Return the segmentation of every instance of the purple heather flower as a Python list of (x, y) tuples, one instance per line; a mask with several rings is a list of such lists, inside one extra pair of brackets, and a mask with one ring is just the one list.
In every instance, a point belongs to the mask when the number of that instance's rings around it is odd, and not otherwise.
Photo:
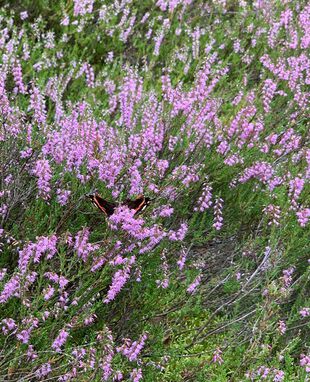
[(197, 289), (197, 288), (199, 285), (201, 281), (201, 275), (198, 275), (195, 279), (189, 286), (187, 289), (187, 292), (191, 294), (192, 294), (196, 293)]
[(58, 189), (57, 192), (57, 200), (60, 205), (63, 206), (67, 204), (69, 197), (71, 193), (72, 192), (68, 190), (64, 190)]
[(187, 223), (182, 223), (177, 231), (174, 231), (172, 230), (168, 232), (168, 236), (171, 241), (181, 241), (185, 238), (188, 228), (188, 227)]
[(91, 325), (96, 319), (97, 318), (96, 314), (92, 314), (90, 315), (84, 319), (84, 322), (85, 326)]
[(27, 329), (20, 331), (16, 336), (18, 340), (25, 344), (29, 342), (30, 337), (31, 329)]
[(202, 193), (197, 202), (197, 206), (194, 209), (194, 211), (204, 212), (207, 209), (212, 205), (212, 188), (209, 184), (205, 184), (203, 188), (203, 189)]
[(223, 224), (222, 210), (223, 208), (223, 199), (222, 199), (219, 197), (217, 197), (214, 204), (214, 222), (213, 226), (216, 230), (220, 230), (222, 228)]
[(301, 227), (305, 227), (308, 223), (310, 216), (310, 208), (305, 208), (303, 209), (302, 209), (297, 212), (296, 213), (298, 220), (299, 223)]
[(163, 205), (163, 207), (162, 205), (158, 214), (161, 217), (169, 217), (173, 214), (174, 208), (173, 208), (168, 205)]
[(135, 370), (134, 368), (130, 374), (130, 380), (133, 382), (139, 382), (142, 378), (143, 377), (141, 368), (137, 369), (135, 367)]
[(285, 288), (287, 288), (291, 285), (292, 281), (292, 275), (294, 272), (294, 267), (292, 267), (288, 269), (282, 271), (283, 275), (282, 278)]
[(75, 17), (79, 16), (79, 15), (83, 16), (89, 13), (92, 13), (93, 11), (94, 0), (74, 0), (74, 6), (73, 13)]
[(187, 254), (189, 254), (185, 251), (184, 247), (181, 252), (181, 254), (177, 262), (178, 267), (181, 271), (184, 268), (186, 259), (187, 258)]
[(38, 179), (38, 185), (39, 195), (44, 199), (49, 199), (51, 190), (50, 183), (52, 176), (51, 168), (50, 167), (49, 162), (45, 159), (41, 159), (43, 160), (38, 160), (34, 169), (34, 174)]
[(138, 339), (140, 340), (132, 342), (130, 339), (126, 339), (125, 338), (124, 343), (121, 347), (117, 347), (116, 350), (121, 353), (129, 359), (129, 361), (135, 361), (145, 344), (146, 338), (147, 340), (147, 336), (148, 335), (144, 334)]
[(213, 355), (212, 360), (213, 363), (217, 363), (221, 365), (224, 362), (222, 358), (222, 352), (220, 348), (218, 348), (214, 351)]
[(34, 350), (33, 345), (29, 345), (27, 351), (27, 358), (29, 361), (33, 361), (38, 358), (38, 356), (36, 352)]
[(132, 236), (138, 239), (143, 239), (144, 237), (142, 226), (144, 224), (144, 220), (141, 218), (134, 218), (135, 210), (130, 209), (126, 206), (119, 206), (115, 211), (113, 215), (109, 219), (112, 224), (112, 229), (116, 230), (119, 227), (128, 232)]
[(116, 297), (116, 296), (127, 282), (130, 276), (131, 266), (135, 261), (135, 257), (133, 256), (132, 256), (129, 261), (128, 265), (124, 267), (124, 268), (117, 271), (115, 273), (112, 280), (112, 284), (110, 286), (107, 296), (104, 300), (104, 303), (108, 303)]
[(286, 325), (284, 321), (280, 320), (278, 323), (278, 330), (281, 335), (284, 335), (286, 331), (287, 327), (286, 329)]
[(265, 113), (269, 113), (271, 109), (270, 106), (272, 100), (275, 94), (277, 87), (276, 83), (271, 80), (272, 79), (267, 79), (266, 81), (265, 79), (264, 85), (262, 90), (263, 96), (263, 101), (264, 111)]
[(113, 371), (112, 366), (112, 362), (114, 353), (113, 349), (110, 349), (110, 352), (106, 355), (104, 357), (102, 361), (100, 366), (103, 372), (102, 378), (104, 381), (108, 381)]
[(265, 162), (257, 162), (257, 163), (250, 167), (245, 170), (243, 174), (239, 179), (239, 183), (244, 183), (248, 181), (249, 179), (254, 178), (255, 178), (259, 180), (264, 183), (267, 183), (272, 177), (274, 173), (274, 171), (271, 165)]
[(310, 356), (303, 354), (301, 354), (300, 357), (300, 366), (305, 367), (307, 373), (310, 373)]
[(20, 276), (21, 275), (17, 274), (13, 276), (12, 277), (5, 285), (0, 295), (0, 303), (5, 303), (10, 297), (15, 296), (19, 296), (20, 282)]
[(280, 207), (272, 204), (269, 204), (268, 206), (264, 208), (263, 212), (269, 217), (269, 220), (268, 225), (272, 225), (273, 224), (277, 226), (281, 225), (280, 224), (280, 221), (279, 223), (281, 212)]
[(17, 60), (16, 60), (13, 69), (12, 67), (12, 72), (13, 76), (16, 86), (17, 91), (23, 94), (27, 93), (26, 92), (26, 89), (24, 83), (23, 84), (22, 72), (22, 68), (20, 62)]
[(54, 294), (55, 293), (55, 289), (51, 286), (50, 285), (45, 289), (43, 290), (44, 300), (46, 300), (46, 301), (50, 299)]
[(41, 126), (45, 124), (46, 122), (46, 117), (45, 102), (44, 98), (39, 89), (35, 86), (33, 86), (30, 97), (30, 107), (34, 112), (34, 118), (37, 123)]
[(284, 381), (285, 374), (284, 373), (282, 370), (275, 370), (275, 373), (273, 381), (276, 382), (280, 382)]
[(88, 228), (86, 228), (78, 232), (75, 238), (74, 248), (77, 253), (78, 257), (83, 258), (81, 259), (85, 262), (91, 253), (98, 249), (99, 247), (98, 245), (94, 245), (88, 242), (89, 235), (90, 233)]
[(299, 312), (302, 317), (306, 317), (310, 316), (310, 308), (306, 307), (302, 308)]
[(38, 379), (41, 379), (49, 374), (52, 370), (50, 363), (46, 363), (42, 365), (36, 370), (35, 374)]
[(20, 13), (20, 16), (21, 20), (24, 20), (28, 18), (28, 12), (26, 11), (24, 11)]
[(69, 333), (67, 330), (63, 329), (59, 332), (59, 334), (58, 335), (54, 341), (52, 345), (52, 347), (56, 352), (60, 352), (61, 350), (61, 348), (65, 343), (69, 335)]
[(7, 335), (9, 332), (14, 330), (18, 327), (17, 326), (15, 322), (14, 319), (10, 318), (6, 318), (1, 321), (1, 327), (3, 334)]

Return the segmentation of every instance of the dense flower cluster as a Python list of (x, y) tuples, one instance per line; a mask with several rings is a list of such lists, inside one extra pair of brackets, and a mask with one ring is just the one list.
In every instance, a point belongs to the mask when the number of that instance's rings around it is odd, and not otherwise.
[(66, 342), (69, 335), (69, 332), (64, 329), (62, 329), (59, 333), (55, 340), (54, 341), (52, 345), (52, 350), (53, 348), (56, 352), (60, 352), (62, 347), (65, 343)]
[(49, 164), (48, 160), (44, 159), (40, 160), (38, 160), (34, 169), (34, 174), (38, 179), (38, 185), (39, 195), (43, 197), (45, 199), (49, 199), (50, 197), (51, 188), (50, 183), (52, 176), (51, 168)]
[(196, 211), (203, 212), (207, 209), (212, 205), (212, 189), (210, 185), (206, 184), (205, 184), (201, 195), (198, 200), (197, 204), (199, 205), (193, 209)]
[(78, 256), (79, 257), (83, 259), (83, 261), (86, 261), (90, 253), (94, 251), (99, 247), (88, 242), (89, 235), (89, 231), (88, 229), (84, 229), (80, 231), (79, 231), (76, 236), (74, 240), (74, 248)]
[(142, 335), (138, 341), (136, 341), (132, 342), (129, 338), (124, 340), (124, 344), (120, 347), (116, 348), (117, 352), (120, 352), (130, 360), (128, 361), (132, 361), (136, 360), (139, 354), (143, 348), (144, 347), (147, 336), (146, 334)]
[(112, 283), (107, 294), (107, 296), (104, 300), (105, 303), (107, 303), (114, 299), (123, 287), (129, 278), (132, 264), (134, 264), (135, 260), (135, 256), (132, 256), (128, 261), (124, 268), (115, 272), (114, 277), (113, 275)]
[(213, 226), (216, 230), (220, 230), (222, 228), (223, 222), (222, 212), (223, 206), (223, 199), (222, 199), (219, 197), (217, 197), (215, 201), (214, 208), (214, 222)]
[(189, 294), (193, 294), (197, 291), (197, 287), (198, 287), (201, 281), (201, 275), (198, 275), (195, 279), (189, 286), (187, 289), (187, 291)]

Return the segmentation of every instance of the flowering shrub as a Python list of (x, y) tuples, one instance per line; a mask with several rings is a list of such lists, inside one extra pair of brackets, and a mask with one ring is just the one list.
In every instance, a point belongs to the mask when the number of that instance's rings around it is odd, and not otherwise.
[[(310, 153), (307, 124), (309, 109), (309, 44), (310, 6), (301, 0), (277, 2), (162, 0), (150, 2), (92, 0), (44, 3), (38, 0), (35, 7), (15, 1), (0, 10), (0, 170), (0, 310), (1, 378), (20, 380), (69, 380), (139, 381), (215, 380), (219, 375), (232, 380), (302, 380), (309, 371), (309, 356), (305, 342), (309, 304), (305, 291), (309, 269), (307, 246), (310, 211), (309, 201)], [(85, 196), (96, 188), (103, 198), (117, 203), (114, 213), (108, 217), (93, 209)], [(125, 203), (141, 194), (150, 198), (150, 204), (140, 215)]]

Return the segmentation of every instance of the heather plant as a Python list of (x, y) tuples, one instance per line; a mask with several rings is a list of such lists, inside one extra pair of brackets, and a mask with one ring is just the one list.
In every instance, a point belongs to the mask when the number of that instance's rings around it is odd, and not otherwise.
[[(305, 381), (310, 370), (309, 345), (306, 340), (309, 327), (309, 194), (310, 156), (308, 124), (309, 108), (309, 44), (310, 6), (302, 0), (278, 2), (164, 0), (154, 1), (86, 1), (52, 2), (39, 0), (33, 3), (14, 1), (0, 10), (0, 68), (0, 185), (0, 380), (25, 381), (39, 380), (150, 381)], [(94, 208), (85, 196), (96, 189), (103, 198), (119, 203), (110, 218)], [(141, 194), (149, 197), (151, 202), (141, 215), (123, 203)]]

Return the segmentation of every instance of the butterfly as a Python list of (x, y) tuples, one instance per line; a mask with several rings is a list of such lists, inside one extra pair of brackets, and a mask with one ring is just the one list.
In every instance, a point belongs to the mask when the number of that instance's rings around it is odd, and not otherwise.
[(90, 201), (102, 212), (108, 217), (110, 217), (118, 206), (123, 205), (128, 206), (129, 209), (131, 209), (135, 210), (135, 215), (143, 211), (150, 203), (151, 199), (142, 195), (140, 195), (134, 200), (127, 199), (123, 204), (116, 204), (118, 203), (108, 201), (104, 199), (96, 192), (93, 193), (85, 195), (92, 200)]

